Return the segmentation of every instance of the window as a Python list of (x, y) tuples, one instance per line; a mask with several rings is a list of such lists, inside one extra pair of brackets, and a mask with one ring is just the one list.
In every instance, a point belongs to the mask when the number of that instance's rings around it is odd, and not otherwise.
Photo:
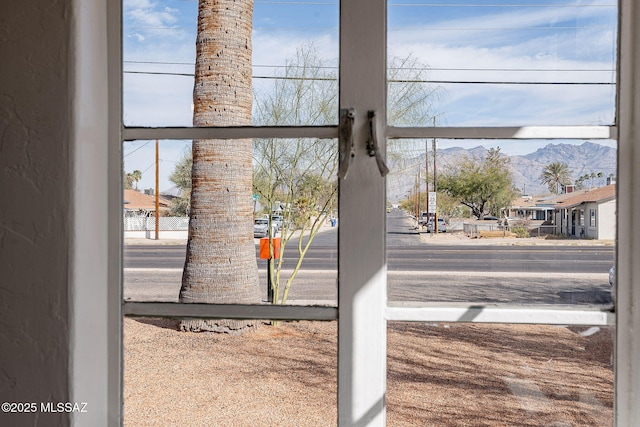
[(597, 209), (591, 209), (589, 210), (590, 214), (590, 221), (589, 226), (592, 227), (597, 227), (596, 216)]
[[(528, 116), (532, 122), (491, 122), (486, 126), (486, 117), (496, 117), (496, 112), (490, 109), (467, 123), (456, 115), (449, 127), (437, 122), (405, 123), (388, 115), (386, 94), (398, 82), (387, 79), (387, 40), (401, 46), (386, 30), (393, 31), (394, 25), (386, 16), (394, 17), (393, 8), (403, 6), (380, 0), (356, 0), (340, 3), (339, 102), (335, 118), (316, 125), (305, 120), (256, 126), (187, 127), (185, 118), (178, 120), (174, 114), (150, 123), (132, 119), (140, 110), (135, 108), (112, 117), (123, 117), (121, 141), (187, 141), (195, 139), (304, 138), (333, 141), (340, 139), (338, 154), (342, 156), (342, 178), (339, 183), (338, 272), (337, 306), (297, 306), (197, 305), (155, 302), (123, 302), (117, 297), (110, 301), (113, 307), (121, 307), (125, 316), (223, 318), (338, 320), (338, 421), (340, 425), (384, 425), (387, 372), (387, 322), (453, 323), (514, 324), (613, 326), (622, 324), (631, 325), (633, 302), (622, 302), (615, 310), (573, 305), (567, 308), (532, 307), (522, 303), (512, 307), (445, 302), (444, 304), (394, 302), (388, 295), (388, 254), (386, 250), (386, 201), (390, 190), (382, 162), (390, 148), (386, 140), (431, 139), (513, 141), (594, 139), (599, 140), (618, 140), (621, 160), (618, 173), (630, 179), (618, 189), (618, 222), (633, 231), (632, 201), (636, 198), (632, 191), (633, 118), (624, 109), (614, 110), (616, 105), (630, 106), (636, 103), (632, 90), (621, 90), (638, 78), (631, 69), (632, 59), (616, 59), (617, 69), (605, 71), (620, 76), (615, 93), (607, 84), (606, 106), (600, 114), (578, 123), (556, 122), (553, 113), (538, 111), (547, 102), (536, 99), (527, 107), (544, 114)], [(618, 34), (621, 51), (633, 58), (632, 24), (634, 16), (632, 1), (622, 1), (615, 15), (621, 17), (621, 30), (611, 29)], [(630, 295), (633, 255), (629, 252), (617, 258), (621, 295)], [(632, 365), (634, 337), (618, 328), (618, 357)], [(620, 425), (636, 418), (631, 403), (616, 397), (616, 418)], [(616, 391), (618, 396), (634, 395), (633, 371), (617, 376)], [(625, 250), (632, 247), (633, 232), (618, 235), (618, 244)], [(351, 158), (351, 139), (346, 131), (350, 122), (349, 112), (353, 112), (353, 145), (356, 154)], [(121, 53), (111, 53), (112, 63), (122, 64)], [(115, 72), (111, 82), (117, 87), (121, 77)], [(575, 98), (573, 106), (583, 105), (584, 100)], [(586, 97), (600, 99), (597, 90)], [(440, 83), (456, 87), (461, 82)], [(584, 225), (584, 210), (578, 220)], [(121, 32), (117, 31), (116, 41), (122, 38)], [(508, 96), (501, 93), (502, 100), (509, 101)], [(367, 51), (366, 57), (357, 53)]]

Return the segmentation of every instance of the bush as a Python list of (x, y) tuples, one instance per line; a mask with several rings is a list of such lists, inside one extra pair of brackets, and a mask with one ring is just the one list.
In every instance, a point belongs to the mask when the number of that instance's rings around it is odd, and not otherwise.
[(529, 238), (530, 236), (528, 229), (523, 226), (515, 226), (510, 228), (510, 231), (514, 234), (515, 234), (516, 238)]

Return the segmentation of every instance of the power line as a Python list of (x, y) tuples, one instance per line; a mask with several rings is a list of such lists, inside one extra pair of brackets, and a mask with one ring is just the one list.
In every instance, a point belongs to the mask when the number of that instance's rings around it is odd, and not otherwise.
[(125, 27), (127, 30), (174, 30), (172, 31), (179, 30), (183, 30), (187, 27), (127, 27), (129, 26)]
[[(274, 68), (278, 69), (299, 68), (308, 68), (307, 66), (301, 65), (290, 64), (286, 65), (258, 65), (254, 64), (252, 68)], [(315, 66), (312, 68), (317, 69), (331, 69), (336, 70), (340, 67), (336, 66)]]
[[(316, 2), (294, 1), (264, 1), (256, 0), (253, 4), (269, 4), (292, 5), (337, 5), (337, 2)], [(195, 2), (198, 0), (177, 0), (180, 1), (186, 1)]]
[(574, 7), (578, 8), (601, 7), (617, 7), (617, 4), (460, 4), (452, 3), (454, 4), (440, 3), (390, 3), (389, 7), (431, 7), (474, 8), (548, 8), (555, 8)]
[(144, 173), (150, 169), (150, 168), (155, 166), (156, 164), (154, 160), (154, 163), (153, 163), (143, 170), (142, 173)]
[[(423, 68), (407, 68), (407, 70), (416, 71), (474, 71), (509, 72), (585, 72), (612, 72), (616, 70), (612, 69), (559, 69), (561, 68), (553, 69), (520, 68), (431, 68), (425, 67)], [(403, 68), (389, 68), (392, 69), (403, 70)]]
[(125, 158), (130, 155), (141, 149), (151, 142), (152, 141), (148, 141), (139, 147), (135, 149), (123, 156), (123, 158)]
[[(549, 7), (553, 8), (572, 7), (578, 8), (601, 7), (617, 7), (617, 4), (532, 4), (465, 4), (431, 3), (389, 3), (389, 7), (427, 7), (478, 8), (524, 8), (531, 7), (542, 8)], [(268, 4), (291, 5), (338, 5), (338, 2), (314, 2), (292, 1), (264, 1), (256, 0), (254, 4)], [(192, 2), (197, 0), (188, 0)]]
[(462, 84), (485, 85), (485, 84), (492, 85), (492, 84), (497, 85), (583, 85), (587, 86), (592, 85), (615, 85), (615, 82), (563, 82), (559, 81), (555, 82), (525, 81), (457, 81), (435, 80), (409, 80), (388, 80), (389, 83), (421, 83), (444, 84)]
[[(615, 85), (615, 82), (579, 82), (561, 81), (551, 82), (529, 81), (462, 81), (440, 80), (399, 79), (389, 79), (387, 83), (419, 83), (442, 84), (461, 84), (484, 85), (580, 85), (584, 86), (603, 85)], [(253, 79), (276, 80), (305, 81), (337, 81), (337, 78), (329, 77), (294, 77), (272, 76), (252, 76)], [(162, 75), (175, 76), (181, 76), (194, 77), (193, 73), (156, 72), (147, 71), (123, 71), (124, 74)]]
[(123, 74), (135, 74), (156, 75), (162, 75), (181, 76), (194, 77), (195, 73), (185, 73), (165, 72), (143, 71), (123, 71)]
[(164, 162), (175, 163), (173, 164), (179, 163), (179, 160), (175, 161), (177, 160), (160, 159), (160, 162)]
[[(551, 25), (549, 26), (543, 26), (503, 27), (441, 27), (389, 28), (388, 31), (398, 32), (399, 31), (495, 31), (538, 31), (561, 30), (576, 30), (593, 29), (606, 30), (611, 29), (611, 26), (605, 26), (597, 25), (591, 26), (587, 25), (581, 26), (575, 25), (559, 26)], [(317, 27), (313, 28), (307, 27), (254, 27), (253, 30), (268, 31), (303, 31), (307, 32), (330, 31), (337, 31), (339, 27)], [(188, 29), (185, 27), (125, 27), (126, 30), (151, 30), (156, 31), (165, 30), (174, 31)]]
[[(411, 67), (407, 68), (397, 67), (389, 67), (390, 70), (425, 71), (475, 71), (520, 72), (612, 72), (616, 70), (612, 69), (596, 68), (590, 69), (580, 69), (556, 68), (552, 69), (530, 68), (456, 68), (434, 67)], [(195, 62), (176, 62), (154, 61), (140, 61), (126, 60), (122, 63), (135, 64), (173, 65), (182, 65), (195, 66)], [(308, 68), (302, 65), (273, 65), (253, 64), (253, 68), (269, 68), (280, 69), (303, 68)], [(338, 70), (339, 66), (319, 66), (313, 68), (324, 69)]]
[(452, 27), (446, 28), (442, 27), (432, 28), (425, 27), (407, 28), (390, 28), (389, 31), (530, 31), (553, 30), (596, 29), (611, 29), (611, 26), (536, 26), (534, 27), (489, 27), (485, 28), (481, 27), (467, 27), (461, 28)]
[(253, 3), (258, 4), (267, 4), (290, 5), (336, 5), (339, 3), (333, 2), (314, 2), (292, 1), (260, 1), (258, 0)]
[(140, 64), (149, 64), (170, 65), (187, 65), (194, 66), (194, 62), (175, 62), (153, 61), (141, 61), (123, 60), (123, 63)]

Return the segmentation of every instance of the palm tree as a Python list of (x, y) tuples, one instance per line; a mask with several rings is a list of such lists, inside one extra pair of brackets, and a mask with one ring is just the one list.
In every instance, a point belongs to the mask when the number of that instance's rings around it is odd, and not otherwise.
[(138, 190), (138, 181), (140, 181), (142, 177), (142, 172), (139, 170), (134, 170), (130, 175), (131, 179), (135, 184), (135, 189)]
[(540, 178), (540, 183), (547, 185), (550, 192), (557, 194), (560, 194), (560, 189), (566, 185), (571, 183), (570, 177), (571, 171), (566, 163), (558, 162), (553, 162), (545, 166)]
[[(192, 146), (193, 168), (189, 233), (185, 264), (179, 298), (181, 302), (251, 304), (260, 302), (257, 267), (253, 237), (252, 182), (252, 140), (194, 140)], [(251, 125), (252, 93), (251, 36), (252, 26), (253, 0), (199, 0), (194, 93), (193, 97), (194, 109), (193, 125), (197, 127)], [(237, 333), (255, 327), (258, 322), (233, 320), (182, 320), (181, 330)]]

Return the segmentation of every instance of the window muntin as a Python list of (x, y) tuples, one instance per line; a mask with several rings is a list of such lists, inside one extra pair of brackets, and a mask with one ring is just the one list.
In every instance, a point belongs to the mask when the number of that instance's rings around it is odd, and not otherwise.
[[(131, 314), (133, 312), (129, 311), (128, 314)], [(126, 304), (125, 307), (125, 312), (127, 312), (126, 308)], [(162, 132), (163, 131), (159, 132), (162, 133)], [(126, 135), (126, 130), (125, 133)]]

